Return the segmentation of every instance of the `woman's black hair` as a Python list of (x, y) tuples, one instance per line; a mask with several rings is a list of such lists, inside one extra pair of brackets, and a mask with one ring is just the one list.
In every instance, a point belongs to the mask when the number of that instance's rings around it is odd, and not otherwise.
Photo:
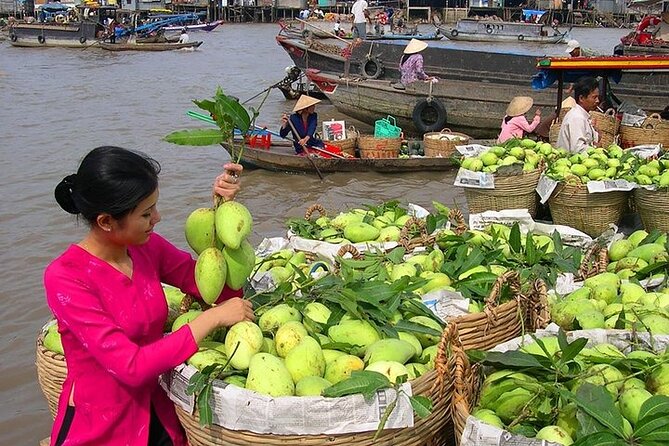
[(574, 94), (574, 99), (578, 102), (581, 97), (586, 97), (593, 91), (599, 88), (599, 82), (596, 78), (592, 77), (581, 77), (575, 82), (573, 86)]
[(83, 158), (76, 174), (66, 176), (55, 188), (55, 198), (59, 205), (70, 214), (81, 214), (92, 226), (100, 214), (106, 213), (117, 219), (121, 219), (132, 211), (144, 199), (153, 193), (158, 187), (159, 162), (141, 153), (113, 146), (102, 146), (94, 149)]

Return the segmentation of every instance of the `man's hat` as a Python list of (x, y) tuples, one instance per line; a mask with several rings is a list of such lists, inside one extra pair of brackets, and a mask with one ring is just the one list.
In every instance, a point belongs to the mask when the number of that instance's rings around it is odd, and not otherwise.
[(580, 48), (580, 44), (577, 40), (573, 39), (570, 39), (567, 44), (567, 48), (565, 51), (565, 53), (569, 54), (575, 50), (576, 49)]
[(292, 112), (298, 112), (318, 103), (322, 101), (315, 98), (305, 95), (301, 95), (294, 107)]
[(418, 53), (422, 51), (428, 47), (427, 43), (423, 41), (415, 39), (410, 39), (412, 40), (408, 43), (403, 52), (405, 54), (413, 54)]
[(532, 97), (518, 96), (512, 99), (506, 110), (506, 115), (512, 117), (519, 116), (525, 114), (532, 107), (533, 103)]

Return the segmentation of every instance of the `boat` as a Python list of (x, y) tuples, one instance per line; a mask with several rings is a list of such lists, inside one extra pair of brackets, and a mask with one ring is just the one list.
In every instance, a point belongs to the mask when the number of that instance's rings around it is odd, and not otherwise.
[(445, 171), (457, 169), (457, 165), (452, 158), (442, 158), (420, 157), (376, 159), (368, 158), (330, 158), (297, 156), (291, 142), (274, 142), (268, 149), (249, 147), (242, 148), (238, 145), (222, 144), (233, 160), (241, 156), (240, 161), (243, 166), (250, 168), (257, 168), (275, 171), (317, 173), (317, 169), (323, 173), (346, 172), (366, 172), (370, 171), (386, 173), (394, 173), (428, 171)]
[(204, 42), (200, 41), (192, 41), (194, 42), (182, 43), (173, 43), (169, 42), (157, 43), (114, 43), (100, 42), (99, 46), (104, 50), (113, 51), (164, 51), (184, 49), (197, 48)]
[(467, 19), (460, 19), (456, 24), (456, 28), (448, 28), (442, 25), (437, 26), (440, 30), (448, 39), (456, 41), (485, 42), (521, 42), (551, 44), (564, 43), (569, 31), (561, 33), (556, 29), (552, 27), (552, 34), (547, 29), (547, 25), (540, 23), (508, 22), (502, 21)]
[[(368, 34), (366, 37), (367, 40), (410, 40), (415, 39), (419, 40), (432, 41), (441, 40), (443, 36), (438, 28), (435, 32), (431, 33), (421, 34), (423, 33), (394, 33), (372, 34)], [(353, 39), (352, 35), (348, 35), (343, 38), (348, 39)]]
[(189, 31), (204, 31), (209, 32), (215, 30), (219, 26), (223, 24), (223, 20), (217, 20), (212, 22), (206, 23), (195, 24), (191, 24), (183, 26), (168, 26), (161, 28), (167, 31), (180, 31), (185, 28)]
[(303, 94), (323, 100), (328, 98), (312, 83), (307, 81), (305, 75), (297, 66), (286, 67), (286, 76), (279, 83), (275, 84), (287, 100), (297, 100)]
[(102, 24), (108, 18), (116, 17), (117, 10), (116, 6), (98, 6), (98, 7), (79, 5), (76, 10), (76, 20), (71, 20), (72, 16), (68, 15), (63, 21), (43, 22), (19, 22), (11, 24), (9, 28), (9, 38), (11, 45), (19, 47), (61, 47), (80, 48), (89, 46), (91, 42), (95, 42), (97, 37), (107, 30)]
[(625, 55), (651, 54), (660, 55), (664, 54), (669, 55), (669, 41), (651, 38), (645, 39), (639, 39), (639, 34), (632, 32), (629, 34), (621, 38), (621, 47)]

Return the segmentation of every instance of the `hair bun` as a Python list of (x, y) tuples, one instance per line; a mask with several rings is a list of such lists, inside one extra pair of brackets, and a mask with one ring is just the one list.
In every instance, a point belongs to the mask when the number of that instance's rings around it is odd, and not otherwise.
[(56, 200), (63, 210), (71, 214), (79, 214), (80, 212), (75, 203), (73, 197), (73, 191), (76, 185), (77, 174), (72, 174), (65, 177), (56, 187), (54, 193)]

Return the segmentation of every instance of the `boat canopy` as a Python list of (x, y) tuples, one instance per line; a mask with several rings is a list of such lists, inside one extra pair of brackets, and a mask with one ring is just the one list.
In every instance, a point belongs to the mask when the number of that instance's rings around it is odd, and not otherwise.
[(538, 73), (532, 79), (532, 88), (537, 89), (546, 89), (556, 82), (574, 82), (583, 76), (600, 77), (605, 77), (618, 83), (622, 77), (623, 71), (669, 71), (669, 57), (663, 56), (610, 56), (606, 57), (549, 58), (540, 59), (537, 64)]

